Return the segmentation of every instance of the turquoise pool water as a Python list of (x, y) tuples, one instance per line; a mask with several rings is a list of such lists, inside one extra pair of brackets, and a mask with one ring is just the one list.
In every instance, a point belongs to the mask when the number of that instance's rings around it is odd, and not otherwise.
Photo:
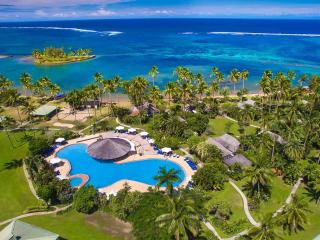
[[(87, 184), (91, 184), (97, 188), (108, 186), (120, 180), (125, 179), (136, 181), (151, 185), (155, 185), (157, 182), (152, 178), (158, 173), (159, 167), (163, 166), (168, 169), (172, 168), (178, 170), (181, 181), (174, 184), (177, 186), (185, 179), (185, 173), (179, 165), (171, 161), (159, 159), (151, 159), (121, 164), (117, 164), (111, 161), (100, 161), (93, 158), (87, 153), (87, 145), (83, 144), (74, 144), (66, 147), (59, 151), (57, 155), (60, 158), (68, 160), (71, 165), (71, 170), (70, 175), (80, 174), (80, 173), (89, 175), (89, 180)], [(76, 179), (71, 181), (71, 186), (78, 186), (80, 182)]]
[(82, 183), (82, 179), (80, 178), (74, 178), (70, 179), (70, 182), (72, 186), (78, 186)]

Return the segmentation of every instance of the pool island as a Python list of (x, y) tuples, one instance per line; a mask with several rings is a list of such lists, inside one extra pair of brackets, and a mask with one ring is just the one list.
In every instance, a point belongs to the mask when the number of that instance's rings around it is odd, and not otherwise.
[(89, 49), (83, 49), (81, 48), (76, 50), (72, 50), (69, 52), (65, 52), (64, 48), (59, 48), (50, 47), (46, 48), (42, 51), (38, 49), (33, 50), (32, 54), (32, 58), (35, 64), (40, 65), (58, 65), (70, 63), (79, 62), (87, 60), (93, 59), (97, 56), (91, 54), (93, 50)]

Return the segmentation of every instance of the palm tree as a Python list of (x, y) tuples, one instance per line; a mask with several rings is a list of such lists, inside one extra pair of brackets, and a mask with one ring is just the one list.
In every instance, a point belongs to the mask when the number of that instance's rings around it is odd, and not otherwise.
[(6, 76), (0, 75), (0, 94), (10, 89), (10, 86), (11, 88), (14, 84), (14, 83), (5, 77)]
[(131, 101), (132, 101), (133, 105), (137, 106), (137, 107), (142, 105), (146, 97), (146, 91), (148, 87), (149, 83), (144, 77), (138, 76), (137, 75), (128, 85), (128, 87), (127, 92)]
[(26, 73), (22, 73), (20, 77), (20, 81), (25, 91), (25, 97), (27, 94), (27, 90), (31, 90), (32, 88), (32, 79), (30, 74)]
[(299, 79), (298, 81), (299, 81), (301, 87), (302, 87), (304, 83), (308, 80), (308, 75), (306, 74), (302, 74)]
[(219, 84), (220, 83), (218, 83), (214, 81), (214, 83), (213, 81), (210, 88), (212, 95), (213, 99), (214, 98), (216, 93), (219, 92), (219, 87), (220, 89)]
[(149, 94), (149, 98), (151, 101), (153, 105), (157, 107), (159, 104), (161, 100), (162, 102), (163, 95), (162, 97), (161, 92), (159, 88), (160, 87), (155, 86), (157, 87), (152, 87)]
[(320, 202), (320, 182), (318, 179), (315, 183), (309, 184), (308, 185), (306, 188), (307, 192), (305, 193), (310, 199), (311, 200), (315, 201), (316, 204), (319, 204)]
[(281, 213), (280, 218), (280, 222), (282, 226), (284, 231), (286, 231), (291, 236), (292, 232), (296, 233), (299, 231), (305, 230), (304, 229), (303, 225), (308, 223), (306, 213), (311, 212), (308, 208), (308, 205), (306, 201), (305, 201), (301, 198), (294, 196), (292, 201), (291, 203), (286, 205)]
[(240, 77), (240, 73), (239, 72), (237, 69), (232, 69), (230, 73), (230, 81), (233, 83), (234, 87), (234, 94), (236, 94), (236, 88), (235, 86), (238, 81)]
[(21, 98), (19, 93), (18, 93), (16, 89), (9, 89), (11, 90), (7, 90), (6, 100), (5, 100), (7, 104), (11, 106), (16, 108), (18, 115), (20, 123), (21, 124), (22, 124), (22, 120), (20, 112), (19, 106), (21, 102)]
[(220, 90), (220, 93), (226, 100), (230, 94), (230, 89), (228, 87), (224, 87), (224, 88)]
[(271, 178), (273, 175), (272, 171), (268, 168), (259, 166), (257, 165), (252, 169), (248, 170), (248, 175), (250, 179), (249, 180), (244, 187), (244, 189), (248, 194), (251, 198), (256, 196), (258, 199), (262, 199), (265, 195), (269, 195), (270, 193), (270, 188)]
[(295, 161), (299, 160), (303, 157), (304, 153), (304, 149), (303, 144), (302, 144), (297, 140), (292, 140), (285, 145), (284, 150), (285, 154), (293, 161)]
[(158, 189), (163, 185), (165, 184), (166, 186), (166, 191), (168, 195), (171, 195), (173, 191), (173, 184), (181, 180), (178, 174), (179, 174), (179, 171), (174, 169), (169, 169), (171, 170), (167, 171), (166, 167), (160, 167), (157, 175), (153, 178), (159, 182), (155, 185)]
[(203, 75), (201, 74), (197, 74), (195, 77), (195, 79), (197, 83), (196, 90), (197, 94), (201, 95), (200, 96), (200, 100), (202, 99), (202, 95), (205, 93), (208, 88), (208, 87), (205, 81), (204, 80)]
[(242, 86), (243, 84), (242, 89), (246, 88), (245, 87), (244, 83), (245, 81), (246, 80), (247, 80), (249, 76), (249, 71), (248, 70), (244, 70), (240, 73), (240, 77), (242, 81)]
[(168, 95), (168, 99), (169, 105), (170, 107), (172, 97), (176, 91), (176, 83), (174, 82), (170, 82), (165, 86), (164, 93), (167, 97)]
[(152, 65), (151, 71), (150, 69), (149, 75), (152, 79), (153, 83), (153, 87), (155, 82), (155, 77), (159, 74), (158, 69), (158, 68), (155, 64), (153, 67)]
[(169, 199), (169, 208), (170, 208), (169, 212), (161, 215), (156, 219), (156, 223), (158, 223), (161, 228), (165, 227), (169, 230), (167, 231), (174, 236), (176, 240), (185, 239), (193, 239), (198, 235), (200, 227), (200, 219), (199, 215), (196, 210), (196, 203), (194, 199), (180, 192), (178, 196), (175, 196)]
[(273, 218), (271, 214), (267, 214), (269, 215), (265, 216), (260, 226), (258, 227), (254, 227), (249, 230), (248, 235), (252, 240), (280, 240), (282, 239), (276, 229), (278, 222), (277, 224), (277, 219)]
[(22, 111), (27, 115), (28, 115), (30, 123), (31, 121), (32, 123), (32, 112), (34, 112), (36, 108), (36, 106), (32, 103), (30, 99), (29, 99), (25, 101), (23, 105)]

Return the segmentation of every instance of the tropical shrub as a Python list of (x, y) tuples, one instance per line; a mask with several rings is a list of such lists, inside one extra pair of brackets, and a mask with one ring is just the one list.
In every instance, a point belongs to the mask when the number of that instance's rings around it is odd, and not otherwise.
[(85, 186), (81, 188), (74, 194), (73, 205), (76, 211), (83, 213), (89, 214), (92, 213), (98, 209), (100, 200), (99, 199), (99, 194), (96, 188), (95, 188), (91, 185), (87, 186)]
[(212, 215), (217, 218), (223, 220), (229, 220), (232, 214), (231, 208), (229, 204), (225, 202), (214, 202), (216, 203), (212, 203), (209, 208), (209, 214)]
[(303, 173), (306, 166), (304, 161), (300, 161), (298, 162), (294, 162), (287, 164), (288, 165), (284, 167), (283, 172), (284, 176), (283, 177), (285, 183), (292, 185), (301, 177)]
[(29, 140), (29, 150), (31, 155), (33, 156), (38, 155), (42, 155), (46, 153), (50, 147), (50, 143), (48, 139), (46, 137), (42, 136), (40, 137), (34, 137)]
[(216, 163), (218, 164), (205, 164), (203, 168), (201, 168), (197, 171), (193, 177), (194, 185), (199, 187), (204, 190), (222, 190), (224, 186), (224, 184), (227, 180), (228, 179), (227, 170), (225, 166), (221, 163)]
[(128, 220), (128, 218), (131, 214), (134, 210), (135, 211), (138, 206), (139, 202), (140, 202), (141, 194), (140, 192), (129, 192), (130, 188), (127, 186), (125, 186), (124, 189), (120, 190), (117, 194), (116, 196), (111, 196), (109, 202), (109, 206), (113, 213), (119, 218), (123, 220)]
[(55, 188), (51, 185), (42, 185), (38, 187), (37, 191), (37, 195), (47, 203), (50, 204), (55, 201), (56, 195)]

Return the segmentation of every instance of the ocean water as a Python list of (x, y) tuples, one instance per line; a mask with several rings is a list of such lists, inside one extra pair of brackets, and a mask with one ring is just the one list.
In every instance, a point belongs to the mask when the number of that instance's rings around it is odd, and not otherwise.
[[(132, 162), (121, 164), (117, 164), (111, 161), (100, 161), (93, 158), (87, 153), (87, 146), (84, 144), (74, 144), (64, 148), (58, 152), (57, 156), (61, 158), (66, 159), (71, 163), (71, 170), (70, 175), (80, 174), (80, 173), (89, 175), (89, 180), (87, 184), (91, 184), (98, 188), (108, 186), (120, 180), (126, 179), (140, 182), (155, 186), (158, 182), (152, 178), (157, 175), (160, 167), (166, 167), (167, 170), (174, 169), (179, 171), (178, 175), (182, 181), (175, 182), (174, 186), (178, 186), (185, 178), (185, 173), (179, 165), (169, 160), (153, 159), (149, 159), (141, 161)], [(75, 179), (70, 181), (72, 186), (79, 186), (79, 179)]]
[[(17, 82), (21, 72), (30, 72), (35, 80), (42, 76), (47, 76), (57, 83), (66, 91), (83, 86), (92, 82), (94, 73), (101, 72), (106, 78), (118, 75), (125, 79), (130, 79), (137, 75), (147, 75), (152, 65), (158, 65), (160, 73), (156, 80), (162, 88), (168, 81), (175, 80), (173, 73), (176, 66), (188, 66), (195, 72), (202, 72), (209, 82), (209, 74), (211, 66), (216, 66), (226, 74), (233, 68), (250, 70), (250, 77), (246, 84), (249, 89), (257, 90), (256, 84), (264, 70), (282, 71), (295, 70), (298, 76), (303, 73), (312, 74), (320, 74), (320, 20), (289, 20), (201, 19), (131, 19), (116, 20), (72, 21), (13, 23), (0, 23), (0, 54), (13, 54), (13, 58), (0, 59), (0, 73)], [(31, 63), (23, 60), (23, 56), (30, 55), (33, 49), (38, 48), (42, 49), (47, 46), (64, 47), (65, 49), (76, 48), (92, 48), (97, 58), (89, 61), (58, 66), (35, 66)]]

